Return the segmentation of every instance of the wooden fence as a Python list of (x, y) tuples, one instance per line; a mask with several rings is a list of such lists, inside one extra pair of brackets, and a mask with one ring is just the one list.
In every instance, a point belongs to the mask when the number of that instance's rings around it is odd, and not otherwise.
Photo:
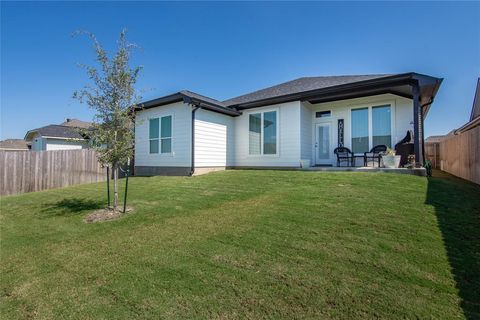
[(449, 136), (440, 142), (440, 169), (462, 178), (469, 180), (480, 185), (480, 125), (467, 131), (465, 131), (456, 135)]
[(440, 146), (439, 142), (426, 142), (425, 145), (425, 158), (431, 162), (432, 167), (436, 169), (440, 169)]
[(97, 156), (94, 150), (87, 149), (77, 150), (41, 151), (37, 152), (33, 151), (0, 151), (0, 195), (10, 195), (28, 192), (37, 191), (68, 186), (72, 185), (102, 181), (106, 181), (106, 169), (101, 167), (97, 160)]

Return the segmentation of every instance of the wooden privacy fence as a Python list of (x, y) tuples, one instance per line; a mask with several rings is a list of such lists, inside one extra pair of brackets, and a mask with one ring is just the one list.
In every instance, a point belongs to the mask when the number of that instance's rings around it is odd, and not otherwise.
[(427, 160), (429, 160), (433, 168), (440, 169), (440, 147), (439, 142), (426, 142), (425, 145), (425, 156)]
[(480, 184), (480, 125), (467, 131), (462, 132), (456, 135), (449, 136), (440, 142), (440, 169), (467, 180)]
[(0, 195), (10, 195), (28, 192), (37, 191), (68, 186), (72, 185), (102, 181), (106, 181), (106, 169), (101, 167), (97, 159), (96, 151), (89, 149), (83, 149), (79, 150), (36, 151), (0, 151)]

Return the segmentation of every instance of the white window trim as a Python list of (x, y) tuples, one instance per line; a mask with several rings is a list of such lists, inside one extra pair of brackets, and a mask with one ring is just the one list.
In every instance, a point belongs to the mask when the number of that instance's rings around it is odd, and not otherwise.
[[(266, 109), (251, 111), (245, 113), (247, 121), (247, 134), (248, 144), (247, 157), (252, 158), (278, 158), (280, 155), (279, 148), (280, 150), (280, 138), (279, 134), (280, 130), (279, 131), (280, 125), (280, 116), (279, 108), (270, 108)], [(273, 111), (277, 112), (276, 113), (276, 154), (264, 154), (264, 127), (263, 123), (264, 119), (264, 113)], [(258, 114), (259, 112), (261, 115), (261, 130), (260, 134), (261, 154), (250, 154), (249, 136), (250, 128), (249, 124), (250, 124), (249, 120), (251, 114)]]
[(358, 109), (367, 108), (368, 112), (368, 132), (369, 150), (373, 149), (373, 124), (372, 111), (373, 107), (383, 106), (390, 105), (391, 112), (391, 119), (390, 117), (391, 122), (390, 131), (391, 141), (390, 143), (391, 147), (394, 147), (394, 133), (396, 130), (395, 125), (396, 121), (395, 117), (396, 111), (395, 100), (387, 100), (385, 101), (378, 101), (360, 104), (355, 105), (348, 108), (349, 110), (349, 122), (350, 122), (348, 127), (349, 133), (350, 138), (348, 142), (351, 150), (353, 149), (352, 142), (352, 110)]
[[(175, 153), (174, 150), (174, 125), (175, 121), (174, 120), (175, 118), (173, 113), (164, 113), (166, 114), (161, 114), (149, 117), (148, 118), (148, 127), (150, 124), (150, 120), (153, 119), (158, 119), (159, 127), (159, 137), (151, 140), (149, 135), (148, 142), (148, 154), (149, 156), (158, 157), (173, 157)], [(165, 117), (169, 117), (167, 116), (172, 116), (171, 131), (171, 152), (167, 153), (162, 153), (161, 146), (161, 140), (163, 139), (167, 139), (166, 137), (164, 138), (161, 137), (161, 118)], [(157, 153), (151, 153), (150, 150), (150, 141), (152, 140), (158, 140), (159, 142), (159, 152)], [(149, 127), (148, 130), (148, 136), (150, 131)]]

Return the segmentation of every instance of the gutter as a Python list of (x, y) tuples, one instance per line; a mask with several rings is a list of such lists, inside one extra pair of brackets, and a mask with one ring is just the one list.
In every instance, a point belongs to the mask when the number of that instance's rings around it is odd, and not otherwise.
[[(79, 138), (72, 138), (62, 137), (50, 136), (46, 136), (40, 135), (41, 138), (54, 139), (64, 140), (73, 141), (85, 141), (89, 139)], [(25, 140), (28, 141), (32, 141), (30, 140)], [(28, 133), (27, 134), (28, 136)]]
[(457, 135), (464, 132), (469, 130), (475, 127), (480, 125), (480, 116), (477, 117), (471, 121), (468, 122), (461, 127), (455, 130), (454, 129), (454, 134)]

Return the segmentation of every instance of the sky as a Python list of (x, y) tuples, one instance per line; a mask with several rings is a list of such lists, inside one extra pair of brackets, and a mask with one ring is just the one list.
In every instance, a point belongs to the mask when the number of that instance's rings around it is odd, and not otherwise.
[(141, 47), (130, 60), (132, 65), (140, 65), (144, 67), (137, 86), (146, 100), (186, 89), (221, 100), (304, 76), (345, 75), (416, 72), (445, 79), (425, 122), (426, 136), (444, 134), (468, 121), (477, 79), (480, 75), (480, 2), (457, 2), (192, 2), (1, 2), (1, 98), (0, 139), (23, 138), (28, 130), (51, 124), (59, 124), (67, 118), (91, 120), (95, 112), (72, 98), (73, 92), (88, 84), (88, 79), (78, 63), (94, 65), (94, 51), (88, 37), (71, 37), (72, 33), (79, 29), (92, 31), (110, 53), (114, 50), (119, 32), (124, 28), (128, 28), (128, 39)]

